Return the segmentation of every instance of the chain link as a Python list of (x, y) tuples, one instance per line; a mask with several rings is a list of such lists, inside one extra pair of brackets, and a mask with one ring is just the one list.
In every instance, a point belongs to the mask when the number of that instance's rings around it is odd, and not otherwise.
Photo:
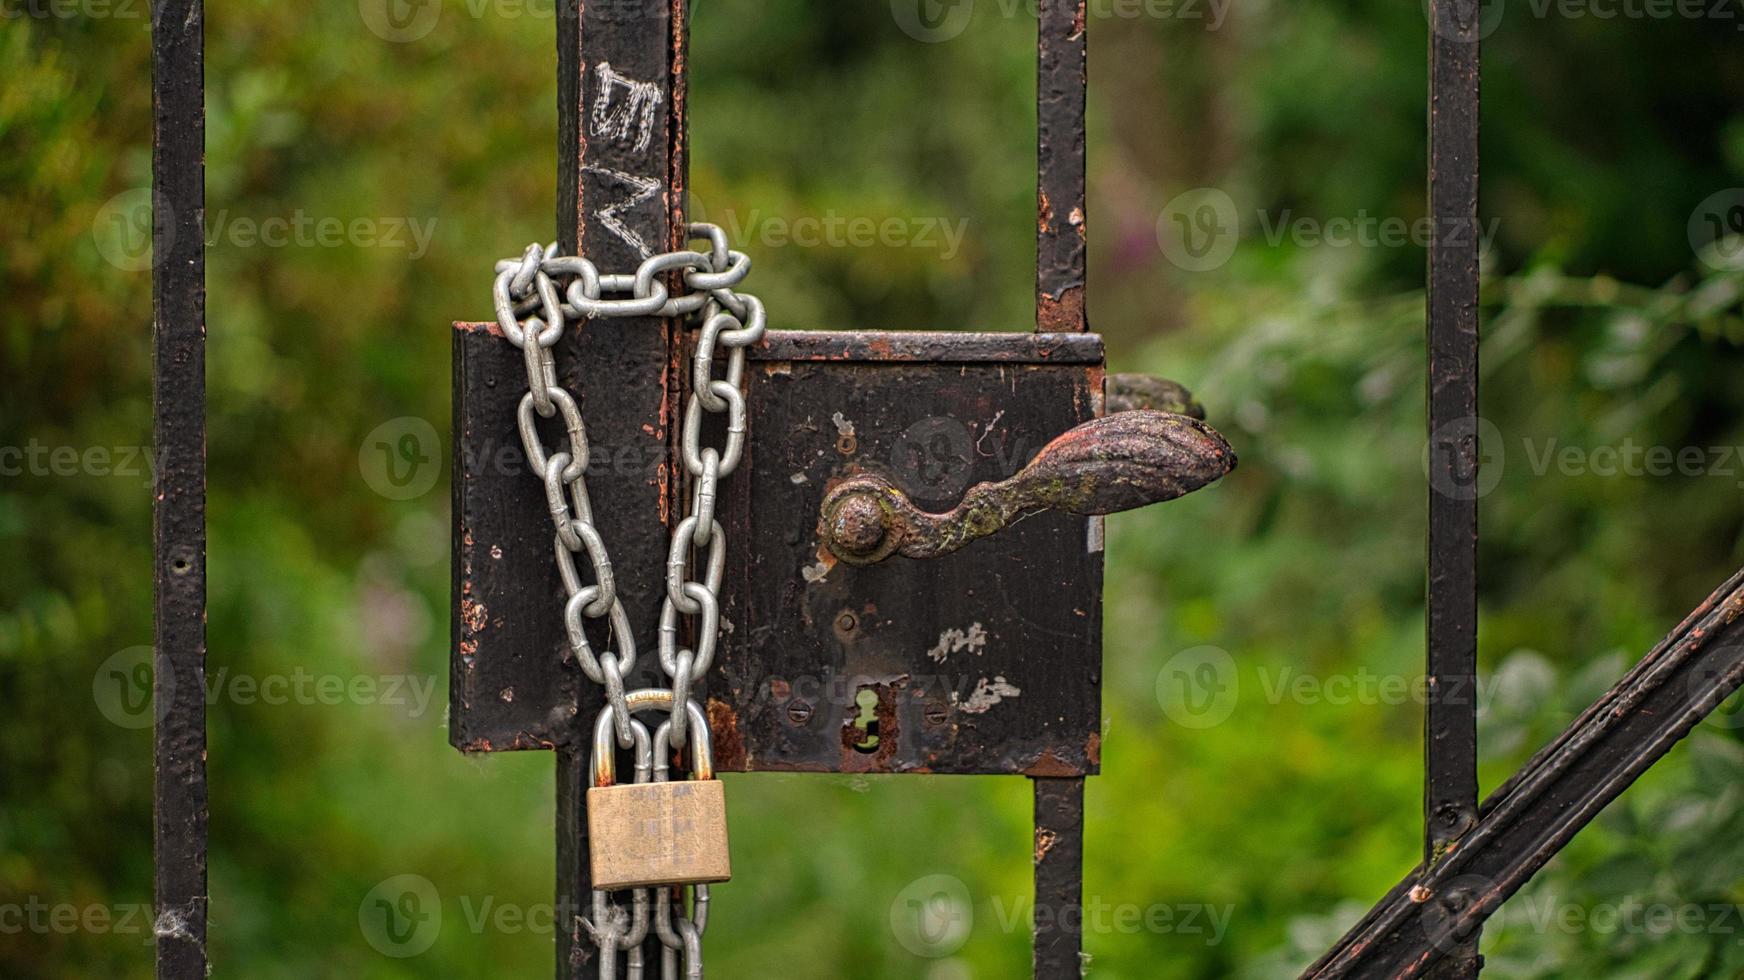
[[(720, 632), (719, 593), (725, 566), (726, 535), (715, 515), (720, 481), (738, 469), (749, 427), (742, 385), (747, 348), (761, 341), (767, 326), (766, 310), (756, 297), (734, 291), (750, 272), (750, 257), (730, 248), (725, 233), (714, 225), (690, 224), (688, 238), (708, 241), (708, 252), (680, 251), (651, 256), (631, 275), (601, 273), (587, 258), (557, 255), (556, 245), (530, 245), (520, 258), (497, 262), (493, 304), (502, 335), (523, 352), (528, 388), (517, 408), (516, 423), (530, 468), (541, 479), (553, 526), (555, 559), (566, 596), (563, 613), (567, 652), (588, 679), (603, 686), (617, 745), (636, 750), (638, 783), (647, 779), (648, 730), (632, 718), (623, 683), (637, 661), (634, 633), (618, 595), (607, 546), (596, 527), (586, 481), (591, 452), (578, 401), (558, 380), (554, 350), (568, 321), (611, 317), (671, 317), (699, 315), (701, 325), (691, 364), (691, 386), (680, 431), (680, 457), (692, 485), (690, 512), (673, 531), (658, 629), (658, 660), (671, 685), (672, 711), (651, 742), (654, 779), (666, 780), (668, 755), (692, 739), (689, 692), (711, 665)], [(690, 916), (683, 914), (683, 888), (658, 889), (652, 920), (664, 947), (663, 977), (675, 978), (680, 957), (688, 979), (703, 976), (700, 946), (709, 901), (707, 885), (692, 888)], [(618, 950), (628, 950), (628, 977), (639, 980), (643, 967), (639, 946), (650, 924), (648, 889), (637, 889), (629, 912), (596, 891), (592, 922), (583, 920), (601, 953), (601, 977), (615, 975)], [(559, 417), (566, 435), (565, 447), (547, 452), (537, 421)], [(724, 417), (724, 445), (703, 446), (703, 421), (706, 415)], [(607, 619), (608, 649), (595, 653), (586, 635), (587, 620)], [(685, 291), (674, 297), (664, 277), (678, 271)], [(679, 636), (688, 624), (695, 648), (681, 647)], [(696, 551), (707, 550), (700, 580), (696, 579)], [(586, 582), (576, 556), (585, 556), (592, 583)]]
[[(708, 885), (697, 885), (692, 888), (691, 913), (685, 916), (681, 889), (664, 890), (657, 895), (654, 916), (655, 931), (662, 944), (662, 980), (677, 980), (679, 965), (682, 958), (686, 980), (701, 980), (703, 975), (700, 942), (706, 927), (710, 897)], [(651, 778), (653, 782), (668, 782), (672, 734), (675, 720), (688, 714), (675, 709), (669, 721), (663, 723), (657, 728), (653, 741), (654, 754)]]

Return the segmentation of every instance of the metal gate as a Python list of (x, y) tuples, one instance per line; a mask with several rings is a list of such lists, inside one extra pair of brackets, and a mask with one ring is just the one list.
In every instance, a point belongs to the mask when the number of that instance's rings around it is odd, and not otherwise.
[[(1080, 905), (1084, 779), (1099, 768), (1100, 550), (1082, 548), (1081, 523), (1040, 521), (952, 564), (903, 563), (802, 592), (775, 580), (817, 543), (777, 532), (746, 505), (728, 518), (744, 548), (724, 602), (738, 620), (803, 640), (784, 652), (746, 631), (722, 655), (759, 684), (715, 684), (706, 694), (723, 770), (1021, 773), (1034, 783), (1036, 908), (1034, 975), (1053, 979), (1080, 975), (1081, 916), (1057, 913)], [(1476, 937), (1484, 921), (1602, 809), (1744, 682), (1744, 572), (1733, 575), (1560, 736), (1479, 804), (1476, 758), (1479, 0), (1430, 0), (1429, 185), (1434, 229), (1428, 272), (1429, 547), (1423, 861), (1304, 975), (1313, 977), (1472, 976), (1479, 970)], [(1011, 421), (1044, 442), (1103, 413), (1102, 350), (1085, 321), (1085, 0), (1044, 0), (1038, 22), (1038, 246), (1035, 334), (775, 334), (755, 358), (755, 381), (770, 393), (753, 424), (784, 433), (814, 459), (887, 451), (907, 430), (892, 405), (915, 396), (983, 408), (1012, 374), (1025, 379)], [(519, 481), (506, 503), (489, 473), (466, 471), (460, 447), (476, 427), (510, 416), (492, 380), (520, 360), (483, 326), (462, 324), (455, 332), (454, 744), (467, 751), (554, 748), (558, 767), (557, 907), (580, 908), (589, 892), (584, 793), (590, 782), (582, 705), (597, 703), (598, 690), (544, 658), (552, 627), (547, 541), (521, 540), (540, 504)], [(164, 458), (155, 480), (156, 676), (205, 676), (203, 0), (163, 0), (154, 11), (155, 440)], [(663, 0), (625, 18), (622, 6), (565, 2), (558, 18), (560, 248), (617, 268), (633, 260), (624, 223), (651, 242), (681, 243), (686, 176), (686, 2)], [(997, 557), (1026, 553), (1049, 585), (1033, 601), (1082, 621), (1046, 678), (1048, 718), (980, 723), (916, 685), (906, 665), (888, 663), (886, 640), (915, 626), (882, 610), (907, 591), (962, 587)], [(203, 683), (171, 689), (155, 733), (158, 976), (184, 980), (206, 976), (206, 791)], [(688, 341), (669, 321), (650, 318), (603, 322), (573, 344), (569, 367), (610, 364), (637, 382), (596, 391), (585, 407), (602, 443), (630, 446), (648, 433), (669, 449), (681, 380), (669, 369)], [(625, 568), (620, 590), (633, 599), (658, 594), (675, 476), (665, 467), (643, 480), (603, 481), (597, 495)], [(659, 84), (651, 153), (633, 161), (611, 140), (589, 140), (586, 119), (604, 84), (598, 65)], [(826, 647), (874, 717), (856, 733), (790, 690)], [(752, 477), (764, 506), (805, 513), (830, 470), (808, 472), (801, 453)], [(574, 927), (559, 932), (558, 976), (597, 976), (590, 942)], [(825, 411), (815, 393), (829, 388), (833, 405), (856, 405), (857, 429), (804, 434), (800, 420)], [(651, 207), (630, 212), (625, 180), (656, 184)]]

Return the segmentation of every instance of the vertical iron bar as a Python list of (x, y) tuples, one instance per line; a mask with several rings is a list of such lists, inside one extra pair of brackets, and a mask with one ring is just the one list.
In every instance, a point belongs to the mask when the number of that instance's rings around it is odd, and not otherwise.
[[(1081, 332), (1088, 329), (1085, 298), (1087, 278), (1086, 231), (1086, 161), (1087, 41), (1085, 0), (1042, 0), (1038, 8), (1037, 113), (1037, 197), (1036, 330), (1043, 332)], [(1034, 778), (1034, 884), (1036, 913), (1033, 940), (1033, 973), (1038, 980), (1074, 980), (1081, 975), (1084, 778)]]
[(1038, 9), (1038, 227), (1037, 250), (1037, 330), (1045, 332), (1086, 331), (1086, 188), (1085, 123), (1087, 68), (1086, 0), (1042, 0)]
[(154, 442), (161, 461), (154, 482), (154, 815), (156, 976), (161, 980), (204, 980), (206, 973), (208, 795), (206, 778), (205, 685), (205, 573), (204, 166), (203, 0), (158, 0), (153, 7), (153, 318)]
[[(1476, 641), (1477, 619), (1477, 563), (1480, 433), (1478, 414), (1479, 301), (1478, 201), (1480, 0), (1431, 0), (1428, 192), (1434, 230), (1428, 253), (1427, 314), (1427, 387), (1429, 447), (1429, 497), (1426, 634), (1428, 695), (1425, 720), (1425, 864), (1431, 867), (1474, 825), (1477, 815)], [(1436, 974), (1442, 977), (1475, 977), (1479, 966), (1475, 935)]]
[[(558, 244), (563, 253), (586, 255), (604, 272), (632, 272), (648, 254), (676, 247), (682, 239), (685, 0), (635, 4), (600, 4), (563, 0), (558, 21)], [(557, 357), (562, 382), (576, 395), (588, 427), (597, 468), (605, 477), (589, 482), (593, 505), (614, 560), (618, 594), (635, 628), (639, 662), (628, 687), (659, 677), (654, 652), (675, 481), (672, 450), (674, 405), (677, 397), (677, 326), (665, 318), (601, 319), (565, 333)], [(578, 709), (570, 739), (557, 750), (557, 901), (561, 912), (557, 956), (558, 980), (578, 980), (598, 976), (597, 951), (579, 919), (592, 916), (585, 795), (591, 783), (589, 745), (593, 720), (604, 703), (602, 689), (578, 677)], [(651, 934), (644, 948), (649, 970), (658, 971), (660, 942)], [(610, 649), (603, 631), (594, 637), (595, 649)]]
[(1033, 777), (1035, 837), (1034, 842), (1035, 893), (1034, 976), (1039, 980), (1076, 980), (1081, 976), (1082, 914), (1082, 837), (1085, 783), (1083, 777), (1063, 778)]

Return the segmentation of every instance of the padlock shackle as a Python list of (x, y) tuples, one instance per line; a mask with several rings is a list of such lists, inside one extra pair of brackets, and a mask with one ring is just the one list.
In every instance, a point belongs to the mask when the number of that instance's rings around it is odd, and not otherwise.
[[(615, 737), (612, 720), (612, 710), (609, 706), (600, 713), (594, 728), (592, 763), (593, 769), (593, 785), (597, 787), (616, 785)], [(712, 752), (706, 715), (696, 700), (686, 700), (687, 721), (701, 737), (692, 739), (692, 779), (714, 779)], [(631, 714), (651, 710), (672, 711), (674, 695), (670, 689), (646, 688), (625, 693), (625, 701)], [(641, 730), (636, 735), (638, 758), (643, 755), (647, 737), (645, 727), (633, 725)]]
[[(596, 720), (592, 760), (596, 786), (617, 785), (615, 747), (615, 734), (611, 710), (608, 706)], [(632, 718), (630, 724), (633, 739), (634, 767), (633, 782), (639, 784), (649, 781), (652, 765), (651, 740), (646, 726)], [(601, 741), (602, 732), (606, 737), (606, 741)]]

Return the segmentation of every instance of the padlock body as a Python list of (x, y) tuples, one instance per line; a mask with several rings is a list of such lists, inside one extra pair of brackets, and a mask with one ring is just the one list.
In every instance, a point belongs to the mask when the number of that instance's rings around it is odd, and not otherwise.
[(731, 879), (723, 782), (711, 779), (591, 787), (586, 795), (593, 888), (611, 890), (656, 885), (682, 885), (721, 882)]

